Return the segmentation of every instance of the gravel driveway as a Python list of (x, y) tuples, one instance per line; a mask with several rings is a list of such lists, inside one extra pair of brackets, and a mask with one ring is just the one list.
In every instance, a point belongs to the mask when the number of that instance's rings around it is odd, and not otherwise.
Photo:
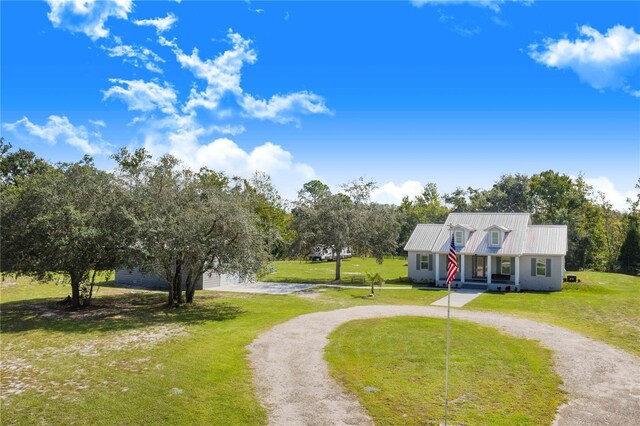
[[(324, 349), (328, 342), (327, 335), (341, 324), (352, 320), (403, 315), (446, 318), (446, 309), (426, 306), (388, 306), (363, 306), (299, 316), (262, 334), (248, 346), (250, 359), (261, 402), (267, 408), (271, 425), (370, 425), (374, 423), (354, 396), (349, 394), (330, 377), (323, 355)], [(471, 321), (497, 328), (513, 336), (539, 340), (542, 345), (554, 351), (555, 370), (562, 377), (569, 402), (559, 409), (554, 424), (561, 425), (638, 425), (640, 417), (640, 359), (625, 352), (563, 328), (495, 313), (453, 310), (452, 318)]]

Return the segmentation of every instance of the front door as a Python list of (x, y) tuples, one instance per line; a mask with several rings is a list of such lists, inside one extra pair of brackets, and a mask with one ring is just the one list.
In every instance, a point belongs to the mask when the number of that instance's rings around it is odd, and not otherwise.
[(475, 256), (475, 266), (473, 271), (474, 273), (474, 278), (486, 278), (486, 267), (487, 257), (485, 256)]

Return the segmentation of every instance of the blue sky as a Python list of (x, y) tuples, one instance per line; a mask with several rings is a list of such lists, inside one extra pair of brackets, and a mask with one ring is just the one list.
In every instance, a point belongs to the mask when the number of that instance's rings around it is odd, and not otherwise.
[(0, 2), (2, 79), (1, 84), (2, 135), (17, 147), (27, 148), (52, 161), (76, 161), (89, 152), (101, 168), (114, 167), (108, 156), (122, 146), (145, 147), (155, 154), (173, 153), (191, 167), (205, 166), (246, 177), (256, 170), (269, 172), (283, 195), (292, 199), (303, 183), (315, 177), (334, 187), (361, 176), (377, 181), (376, 201), (398, 202), (403, 195), (415, 195), (426, 182), (436, 182), (441, 192), (469, 186), (488, 188), (504, 173), (534, 173), (549, 169), (576, 176), (581, 173), (617, 207), (622, 208), (640, 174), (640, 2), (461, 1), (313, 2), (101, 1)]

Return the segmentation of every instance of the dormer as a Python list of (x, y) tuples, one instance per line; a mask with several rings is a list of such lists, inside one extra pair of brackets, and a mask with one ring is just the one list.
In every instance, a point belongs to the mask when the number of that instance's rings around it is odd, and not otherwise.
[(453, 225), (452, 229), (454, 240), (455, 246), (461, 247), (465, 245), (467, 240), (470, 238), (471, 233), (475, 231), (476, 229), (468, 225), (464, 224)]
[(503, 242), (506, 237), (507, 233), (511, 232), (511, 230), (503, 226), (497, 225), (493, 225), (484, 230), (488, 233), (489, 245), (491, 247), (501, 247)]

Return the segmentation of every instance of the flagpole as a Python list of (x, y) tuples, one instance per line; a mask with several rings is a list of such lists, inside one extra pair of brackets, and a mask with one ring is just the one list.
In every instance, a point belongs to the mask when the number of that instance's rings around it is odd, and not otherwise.
[[(450, 336), (450, 282), (447, 278), (447, 313), (446, 336), (446, 348), (445, 371), (445, 426), (449, 425), (448, 424), (448, 388), (449, 358)], [(449, 241), (451, 241), (452, 235), (452, 225), (449, 226), (450, 234)]]

